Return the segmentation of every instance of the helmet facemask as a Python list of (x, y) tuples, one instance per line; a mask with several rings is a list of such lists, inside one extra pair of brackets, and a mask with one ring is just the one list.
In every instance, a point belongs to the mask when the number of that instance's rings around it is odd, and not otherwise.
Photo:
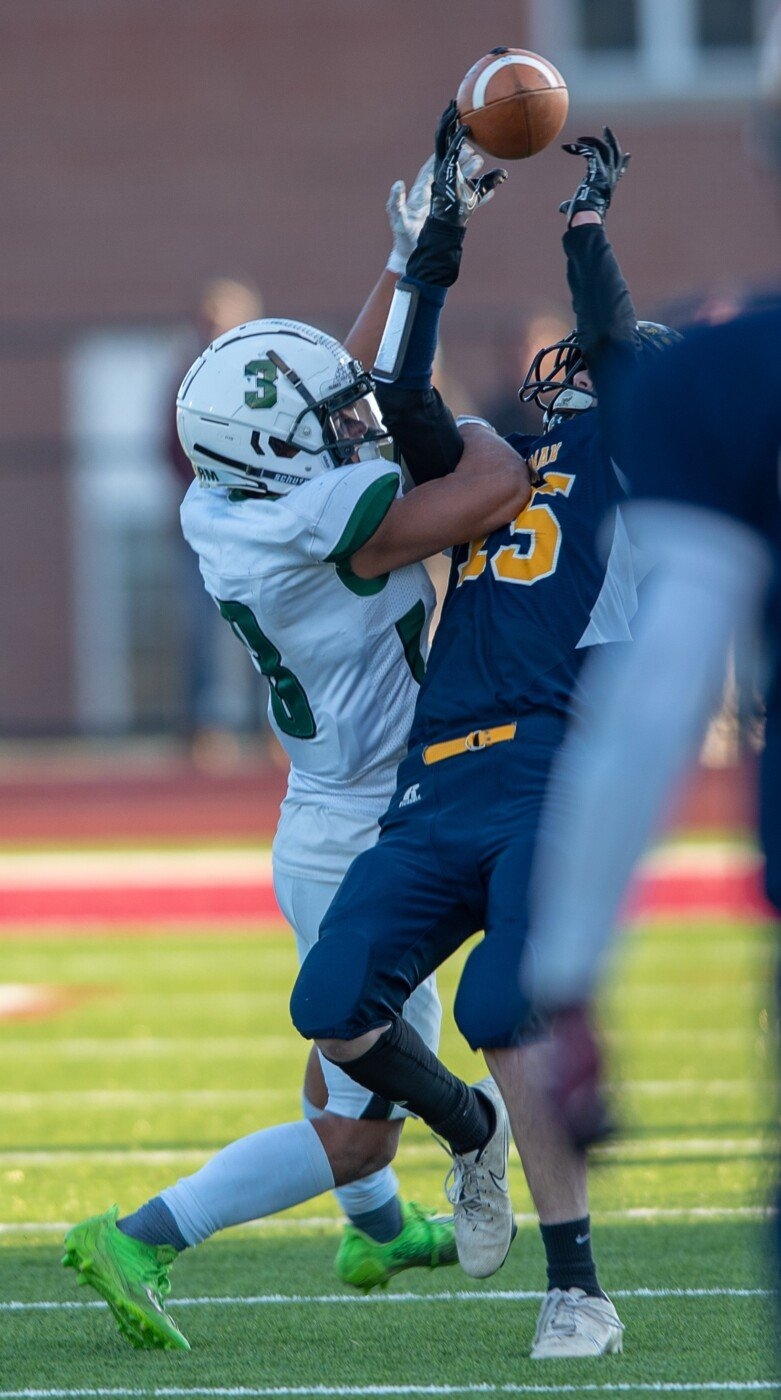
[[(331, 455), (334, 467), (379, 455), (370, 445), (389, 442), (389, 436), (384, 426), (374, 393), (374, 381), (357, 360), (350, 360), (348, 370), (354, 377), (349, 384), (319, 400), (315, 399), (295, 371), (272, 349), (268, 357), (297, 391), (304, 403), (285, 440), (286, 444), (304, 452), (319, 453), (324, 449)], [(322, 445), (313, 447), (306, 441), (309, 414), (313, 414), (322, 435)]]
[(596, 406), (596, 394), (574, 384), (575, 375), (589, 372), (578, 340), (577, 331), (569, 335), (539, 350), (533, 360), (518, 394), (523, 403), (536, 402), (543, 411), (544, 427), (546, 431), (553, 425), (554, 419), (560, 420)]
[[(577, 332), (573, 331), (569, 335), (538, 351), (518, 392), (522, 402), (536, 402), (543, 410), (545, 432), (557, 423), (596, 406), (597, 398), (595, 391), (574, 384), (575, 377), (581, 373), (589, 373), (587, 364), (581, 349)], [(638, 321), (636, 328), (636, 347), (641, 354), (663, 350), (682, 338), (679, 332), (660, 323), (648, 321)]]

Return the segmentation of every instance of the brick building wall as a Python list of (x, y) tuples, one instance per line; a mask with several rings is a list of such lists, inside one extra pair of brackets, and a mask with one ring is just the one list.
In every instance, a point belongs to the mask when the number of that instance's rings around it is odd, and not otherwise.
[[(329, 0), (14, 0), (5, 0), (0, 12), (0, 443), (0, 571), (5, 606), (0, 611), (0, 729), (9, 734), (67, 731), (73, 723), (71, 553), (80, 543), (69, 535), (65, 388), (66, 357), (82, 332), (97, 325), (178, 325), (191, 317), (197, 286), (216, 273), (252, 277), (262, 288), (267, 312), (314, 320), (341, 334), (384, 262), (388, 243), (383, 202), (394, 177), (411, 179), (428, 151), (437, 114), (474, 58), (497, 43), (526, 44), (525, 6), (517, 0)], [(747, 160), (741, 107), (619, 108), (605, 96), (604, 111), (571, 112), (568, 134), (609, 119), (636, 160), (611, 217), (611, 230), (642, 315), (713, 283), (729, 286), (772, 277), (778, 254), (773, 193)], [(556, 150), (511, 170), (511, 179), (470, 231), (462, 282), (452, 295), (443, 327), (446, 365), (478, 402), (491, 394), (503, 345), (528, 313), (566, 300), (557, 203), (572, 187), (575, 164)]]

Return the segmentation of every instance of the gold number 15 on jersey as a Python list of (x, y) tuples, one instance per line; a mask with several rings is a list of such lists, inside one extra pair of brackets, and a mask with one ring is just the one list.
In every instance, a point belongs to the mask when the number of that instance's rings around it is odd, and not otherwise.
[[(525, 553), (521, 553), (519, 544), (502, 545), (490, 559), (492, 572), (497, 581), (523, 585), (531, 585), (553, 574), (557, 566), (561, 540), (561, 527), (551, 508), (537, 499), (542, 495), (569, 495), (575, 479), (574, 475), (550, 472), (541, 486), (533, 488), (531, 501), (510, 525), (511, 534), (525, 536), (528, 543)], [(467, 559), (459, 569), (459, 586), (466, 581), (480, 577), (488, 564), (487, 537), (470, 543)]]

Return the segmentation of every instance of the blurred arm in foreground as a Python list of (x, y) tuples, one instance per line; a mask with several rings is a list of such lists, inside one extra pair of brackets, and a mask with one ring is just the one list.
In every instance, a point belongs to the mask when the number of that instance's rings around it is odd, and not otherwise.
[(552, 1068), (560, 1109), (574, 1138), (582, 1144), (603, 1135), (607, 1125), (598, 1083), (599, 1057), (588, 1027), (586, 1009), (596, 989), (629, 875), (660, 820), (672, 788), (696, 755), (708, 722), (720, 700), (731, 639), (762, 627), (768, 652), (768, 735), (763, 761), (761, 832), (767, 858), (767, 886), (770, 899), (781, 909), (781, 705), (779, 695), (779, 615), (772, 588), (781, 546), (778, 464), (781, 435), (781, 367), (774, 349), (781, 334), (781, 310), (772, 309), (714, 328), (703, 329), (641, 369), (618, 429), (622, 465), (628, 470), (634, 494), (626, 513), (631, 534), (655, 565), (638, 616), (634, 646), (617, 655), (595, 657), (584, 676), (585, 715), (574, 723), (559, 757), (545, 824), (556, 838), (539, 846), (532, 936), (521, 974), (531, 998), (560, 1015)]
[[(766, 740), (762, 759), (759, 829), (766, 862), (765, 886), (771, 903), (781, 911), (781, 507), (780, 503), (781, 371), (778, 355), (781, 309), (776, 305), (725, 324), (697, 331), (661, 359), (643, 364), (635, 381), (620, 374), (608, 381), (603, 398), (618, 459), (630, 478), (634, 500), (628, 515), (634, 539), (647, 548), (655, 566), (635, 628), (636, 642), (623, 656), (596, 655), (584, 674), (590, 707), (581, 723), (570, 728), (549, 793), (545, 827), (551, 835), (538, 848), (531, 935), (520, 973), (526, 993), (554, 1013), (550, 1076), (556, 1107), (573, 1140), (584, 1146), (604, 1135), (610, 1126), (600, 1084), (600, 1055), (589, 1014), (630, 872), (661, 819), (666, 798), (695, 755), (721, 690), (730, 640), (753, 628), (762, 632), (765, 646)], [(752, 136), (755, 155), (776, 178), (781, 172), (781, 12), (778, 8), (764, 44)]]

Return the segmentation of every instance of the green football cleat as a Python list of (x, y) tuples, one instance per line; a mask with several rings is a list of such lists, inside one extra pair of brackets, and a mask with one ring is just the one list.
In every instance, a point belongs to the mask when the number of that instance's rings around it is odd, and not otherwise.
[(137, 1348), (148, 1348), (190, 1350), (189, 1344), (165, 1309), (163, 1301), (170, 1291), (168, 1268), (178, 1256), (172, 1246), (152, 1246), (125, 1234), (117, 1228), (118, 1207), (114, 1206), (105, 1213), (88, 1219), (72, 1227), (65, 1237), (65, 1252), (61, 1263), (78, 1271), (80, 1284), (88, 1284), (108, 1303), (121, 1333)]
[(349, 1224), (345, 1229), (335, 1262), (336, 1273), (340, 1280), (367, 1293), (376, 1286), (385, 1287), (392, 1276), (406, 1269), (418, 1267), (436, 1268), (458, 1262), (452, 1217), (442, 1217), (413, 1203), (403, 1203), (403, 1228), (397, 1237), (383, 1245)]

